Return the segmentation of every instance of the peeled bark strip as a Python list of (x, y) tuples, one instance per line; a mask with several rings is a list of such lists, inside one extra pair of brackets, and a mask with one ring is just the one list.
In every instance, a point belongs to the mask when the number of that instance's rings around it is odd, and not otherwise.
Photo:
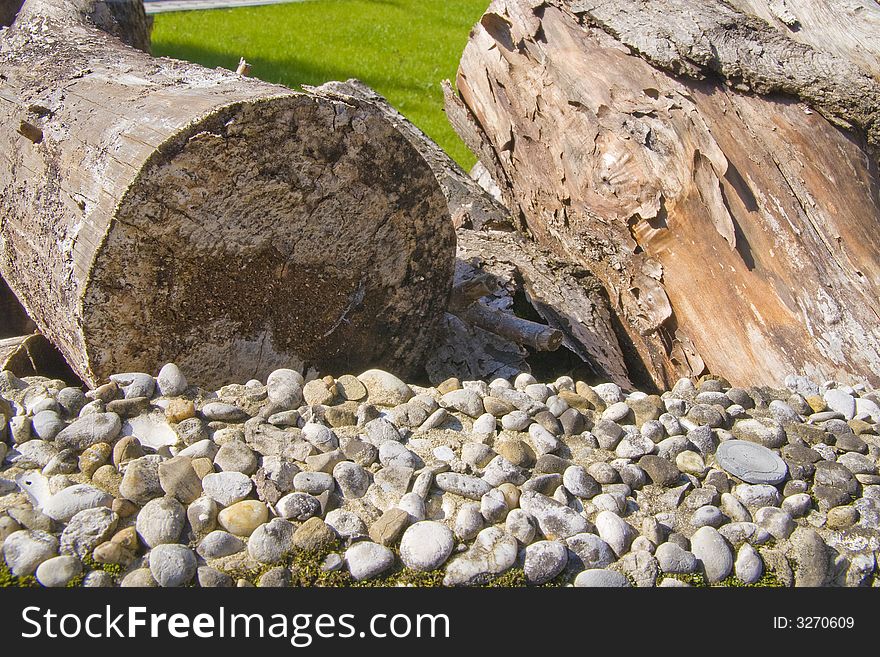
[[(880, 325), (875, 301), (880, 295), (880, 179), (869, 141), (877, 137), (877, 72), (865, 63), (842, 60), (846, 47), (822, 49), (819, 33), (812, 31), (812, 45), (796, 42), (758, 19), (741, 13), (720, 2), (695, 0), (594, 2), (497, 0), (472, 33), (456, 79), (461, 99), (448, 95), (448, 116), (500, 184), (506, 204), (520, 214), (537, 240), (560, 256), (594, 271), (608, 292), (629, 339), (658, 387), (707, 369), (740, 385), (760, 380), (781, 383), (786, 374), (801, 373), (818, 380), (880, 382)], [(870, 3), (863, 3), (868, 16), (877, 13)], [(736, 91), (743, 84), (760, 95)]]
[(114, 371), (153, 371), (167, 360), (177, 362), (193, 382), (207, 388), (266, 375), (278, 367), (313, 365), (327, 372), (354, 371), (379, 364), (404, 376), (420, 369), (448, 300), (456, 243), (444, 197), (431, 171), (408, 141), (369, 104), (294, 91), (234, 74), (169, 59), (153, 59), (90, 25), (88, 8), (63, 0), (28, 0), (13, 27), (0, 33), (0, 216), (0, 271), (44, 334), (59, 347), (82, 380), (93, 386)]

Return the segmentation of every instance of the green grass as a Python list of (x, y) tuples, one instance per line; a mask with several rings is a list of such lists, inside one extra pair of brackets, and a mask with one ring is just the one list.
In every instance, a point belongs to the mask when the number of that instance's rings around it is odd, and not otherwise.
[(466, 170), (477, 160), (450, 127), (443, 112), (442, 79), (453, 79), (470, 30), (488, 6), (489, 0), (312, 0), (300, 3), (219, 10), (156, 14), (153, 35), (153, 54), (196, 62), (209, 67), (235, 69), (242, 55), (252, 65), (251, 76), (296, 88), (301, 84), (317, 85), (327, 81), (358, 78), (386, 97), (390, 103), (437, 142)]

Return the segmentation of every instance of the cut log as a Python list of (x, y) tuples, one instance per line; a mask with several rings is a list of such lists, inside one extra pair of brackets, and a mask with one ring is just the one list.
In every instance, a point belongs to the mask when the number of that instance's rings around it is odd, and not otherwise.
[[(453, 376), (465, 379), (509, 378), (522, 371), (531, 371), (523, 344), (534, 350), (554, 350), (562, 344), (583, 364), (578, 373), (596, 381), (612, 381), (625, 388), (633, 387), (628, 367), (641, 374), (637, 361), (621, 348), (615, 326), (619, 325), (606, 294), (595, 277), (582, 267), (560, 261), (545, 250), (514, 233), (510, 211), (485, 191), (432, 141), (374, 91), (357, 80), (329, 83), (313, 89), (318, 92), (372, 103), (400, 130), (431, 166), (447, 198), (450, 213), (457, 225), (458, 247), (454, 288), (443, 332), (426, 368), (430, 379), (434, 384)], [(530, 313), (548, 324), (544, 325), (516, 316), (513, 298), (521, 296)], [(479, 307), (470, 305), (482, 297)]]
[[(880, 180), (877, 167), (880, 85), (876, 60), (880, 6), (873, 2), (782, 2), (755, 0), (579, 1), (495, 0), (472, 33), (457, 76), (458, 97), (447, 90), (447, 112), (456, 129), (476, 153), (501, 188), (503, 198), (539, 243), (594, 272), (607, 290), (630, 343), (656, 386), (666, 388), (680, 376), (696, 376), (708, 369), (740, 386), (760, 381), (781, 384), (787, 374), (798, 373), (820, 380), (880, 382), (880, 322), (875, 300), (880, 296)], [(798, 38), (790, 15), (771, 23), (743, 11), (785, 5), (807, 28)], [(839, 37), (845, 15), (857, 4), (866, 20), (848, 37)], [(864, 31), (872, 30), (873, 40), (857, 55)], [(819, 27), (822, 15), (835, 16), (824, 35)]]
[(153, 371), (167, 360), (178, 363), (193, 383), (210, 388), (264, 376), (278, 367), (314, 366), (325, 372), (359, 371), (378, 364), (403, 376), (421, 370), (449, 298), (456, 240), (444, 197), (429, 167), (399, 131), (369, 104), (299, 92), (235, 74), (168, 59), (154, 59), (96, 28), (90, 21), (96, 5), (60, 0), (27, 0), (12, 28), (0, 32), (0, 215), (0, 271), (40, 329), (60, 349), (84, 382), (94, 386), (114, 371)]

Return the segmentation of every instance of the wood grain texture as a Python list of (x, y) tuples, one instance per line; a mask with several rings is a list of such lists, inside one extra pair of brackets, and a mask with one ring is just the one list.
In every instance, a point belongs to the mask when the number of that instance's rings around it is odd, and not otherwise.
[[(880, 331), (876, 302), (880, 288), (880, 189), (876, 158), (869, 142), (876, 127), (876, 81), (860, 65), (790, 40), (763, 21), (716, 2), (583, 2), (496, 0), (472, 33), (456, 79), (461, 98), (448, 97), (448, 116), (500, 185), (506, 203), (522, 217), (528, 231), (562, 259), (578, 263), (597, 274), (651, 378), (662, 389), (678, 378), (709, 370), (735, 383), (778, 382), (795, 371), (819, 379), (880, 381)], [(820, 87), (829, 92), (823, 107), (805, 104)], [(810, 84), (799, 87), (798, 78), (811, 75)], [(716, 59), (702, 57), (710, 44)]]
[(67, 0), (28, 0), (13, 27), (0, 34), (0, 212), (0, 271), (44, 334), (58, 346), (84, 381), (93, 386), (114, 371), (153, 371), (167, 361), (176, 361), (194, 383), (207, 387), (262, 377), (278, 367), (315, 366), (330, 373), (356, 371), (378, 364), (404, 375), (421, 368), (447, 302), (453, 273), (455, 238), (445, 199), (429, 167), (396, 128), (368, 104), (305, 93), (184, 62), (149, 57), (95, 27), (84, 8)]

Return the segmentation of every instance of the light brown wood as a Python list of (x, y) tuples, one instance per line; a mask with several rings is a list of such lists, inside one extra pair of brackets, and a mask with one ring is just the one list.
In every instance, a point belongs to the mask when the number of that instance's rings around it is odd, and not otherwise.
[[(447, 112), (456, 129), (479, 156), (528, 232), (560, 257), (593, 271), (607, 290), (629, 341), (659, 388), (708, 369), (736, 384), (781, 383), (786, 375), (799, 372), (815, 379), (880, 383), (880, 326), (877, 303), (880, 292), (880, 190), (875, 147), (880, 107), (873, 57), (877, 41), (860, 58), (844, 59), (854, 46), (836, 41), (837, 28), (825, 35), (838, 46), (826, 48), (818, 27), (798, 42), (768, 23), (715, 0), (540, 2), (528, 0), (495, 0), (472, 33), (456, 78), (460, 97), (448, 94)], [(872, 2), (861, 2), (866, 16), (878, 13)], [(835, 6), (839, 3), (815, 0), (814, 5)]]
[[(405, 376), (421, 368), (447, 304), (453, 273), (455, 238), (445, 199), (429, 167), (396, 128), (370, 105), (310, 92), (302, 93), (235, 74), (168, 59), (154, 59), (98, 29), (101, 3), (64, 0), (27, 0), (12, 28), (0, 32), (0, 156), (0, 272), (47, 338), (57, 345), (83, 380), (93, 386), (115, 371), (154, 371), (165, 362), (176, 361), (192, 382), (208, 388), (264, 376), (278, 367), (315, 367), (328, 372), (351, 372), (379, 365)], [(41, 132), (38, 140), (22, 136), (22, 122)]]

